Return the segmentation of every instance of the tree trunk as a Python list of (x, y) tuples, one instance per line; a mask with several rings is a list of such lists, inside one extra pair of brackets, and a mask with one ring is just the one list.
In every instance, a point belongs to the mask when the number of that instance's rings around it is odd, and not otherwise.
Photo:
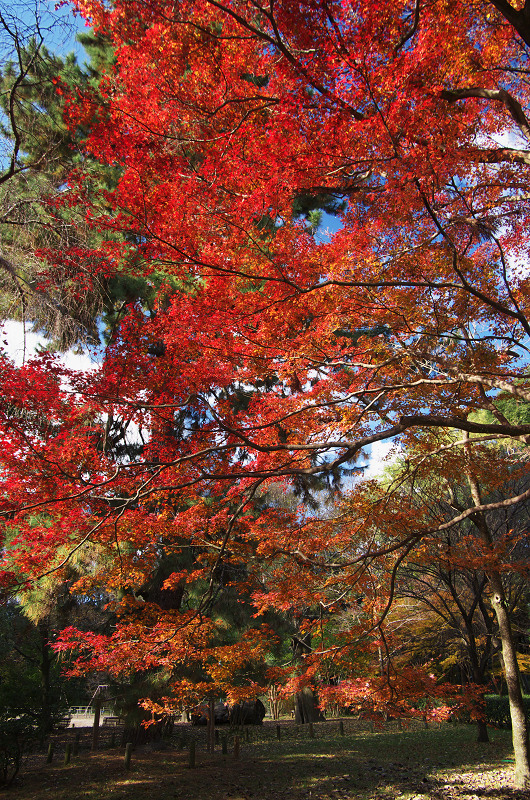
[[(468, 640), (468, 655), (470, 662), (473, 681), (478, 686), (485, 684), (484, 668), (482, 669), (477, 650), (471, 617), (464, 618), (464, 622)], [(480, 694), (478, 711), (479, 717), (477, 720), (477, 742), (485, 743), (489, 742), (485, 711), (485, 691)]]
[(272, 683), (268, 688), (268, 698), (270, 713), (273, 720), (278, 720), (280, 717), (280, 707), (282, 702), (282, 698), (280, 697), (278, 687)]
[(500, 574), (494, 571), (490, 576), (493, 592), (492, 604), (496, 615), (500, 635), (505, 678), (507, 686), (512, 727), (512, 737), (515, 759), (515, 782), (517, 788), (530, 789), (530, 769), (528, 747), (528, 727), (521, 689), (518, 665), (509, 616), (506, 610), (506, 602)]
[(94, 700), (94, 718), (92, 734), (92, 742), (91, 751), (97, 751), (99, 746), (99, 736), (101, 704), (101, 700), (99, 697)]
[(207, 733), (207, 745), (208, 752), (214, 753), (215, 747), (215, 701), (212, 699), (210, 699), (208, 705)]
[(40, 673), (42, 696), (42, 703), (41, 722), (42, 726), (41, 737), (49, 736), (53, 728), (53, 721), (51, 695), (51, 652), (47, 637), (48, 631), (39, 626), (38, 628), (40, 639)]
[(325, 718), (322, 712), (318, 706), (318, 698), (314, 690), (309, 687), (305, 687), (295, 694), (295, 722), (298, 724), (304, 724), (314, 722), (323, 721)]
[[(530, 789), (530, 775), (528, 731), (526, 716), (522, 695), (516, 653), (509, 616), (506, 609), (506, 600), (500, 573), (496, 570), (486, 570), (493, 593), (491, 602), (495, 613), (498, 626), (505, 677), (507, 686), (512, 727), (512, 737), (515, 760), (515, 784), (517, 788)], [(491, 546), (493, 540), (483, 512), (476, 512), (471, 518), (483, 541), (487, 546)], [(470, 467), (467, 474), (472, 497), (475, 506), (481, 505), (481, 497), (478, 483)]]
[(477, 742), (482, 743), (486, 743), (490, 742), (487, 728), (487, 724), (485, 719), (479, 719), (477, 722)]

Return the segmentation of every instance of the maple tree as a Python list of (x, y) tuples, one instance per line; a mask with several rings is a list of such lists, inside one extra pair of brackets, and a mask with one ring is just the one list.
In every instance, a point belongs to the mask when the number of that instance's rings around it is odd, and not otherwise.
[[(528, 627), (525, 612), (527, 580), (526, 532), (528, 509), (519, 507), (497, 509), (486, 516), (492, 542), (492, 554), (483, 553), (481, 541), (477, 542), (473, 524), (466, 522), (444, 532), (443, 536), (426, 537), (418, 552), (413, 552), (400, 569), (396, 594), (401, 601), (393, 612), (393, 626), (404, 630), (410, 629), (414, 643), (412, 654), (427, 650), (436, 672), (460, 670), (460, 681), (486, 687), (491, 680), (494, 656), (500, 651), (500, 642), (490, 595), (490, 569), (500, 570), (506, 610), (513, 626), (516, 621), (517, 640)], [(462, 463), (438, 461), (435, 479), (417, 473), (414, 465), (421, 463), (425, 452), (422, 447), (407, 464), (396, 470), (395, 487), (399, 494), (412, 492), (416, 497), (415, 506), (427, 508), (432, 520), (450, 519), (452, 510), (464, 507), (468, 501), (466, 486), (462, 482)], [(526, 486), (526, 472), (516, 461), (506, 468), (510, 486), (499, 483), (498, 475), (504, 474), (498, 468), (501, 452), (482, 454), (492, 462), (481, 469), (481, 487), (490, 499), (501, 499), (518, 485), (519, 491)], [(484, 716), (478, 719), (479, 741), (488, 741)]]
[[(431, 487), (414, 488), (411, 493), (426, 494), (416, 504), (431, 503), (429, 511), (431, 518), (439, 518), (450, 509), (457, 511), (467, 506), (466, 495), (470, 495), (477, 507), (481, 496), (500, 500), (488, 514), (483, 510), (460, 523), (459, 527), (438, 540), (437, 549), (429, 556), (438, 566), (426, 569), (419, 581), (427, 588), (434, 575), (449, 594), (449, 602), (439, 596), (435, 604), (425, 596), (421, 599), (437, 612), (447, 624), (461, 628), (474, 681), (478, 687), (485, 684), (486, 671), (494, 642), (500, 642), (514, 728), (514, 748), (525, 752), (525, 739), (517, 731), (517, 715), (524, 716), (515, 644), (512, 629), (513, 612), (524, 589), (527, 572), (525, 509), (510, 510), (509, 503), (503, 507), (503, 498), (516, 488), (520, 491), (526, 484), (526, 465), (517, 461), (507, 464), (505, 450), (484, 445), (467, 450), (469, 439), (464, 438), (464, 454), (459, 457), (453, 453), (446, 459), (447, 445), (440, 447), (438, 469), (430, 479)], [(399, 480), (422, 481), (418, 474), (407, 465)], [(482, 642), (474, 631), (478, 614), (482, 624)], [(439, 497), (437, 512), (432, 507), (432, 484)], [(481, 730), (479, 718), (479, 739), (488, 739), (485, 729)], [(420, 451), (415, 463), (421, 464), (425, 455)], [(463, 475), (464, 483), (457, 489)], [(425, 552), (420, 558), (430, 558)]]
[[(475, 524), (465, 520), (454, 526), (451, 519), (466, 497), (466, 486), (461, 484), (465, 463), (452, 446), (455, 437), (436, 435), (437, 449), (423, 437), (392, 470), (393, 481), (359, 483), (333, 512), (322, 520), (315, 513), (303, 522), (284, 518), (259, 552), (274, 565), (267, 575), (267, 590), (253, 594), (259, 609), (271, 605), (296, 609), (305, 616), (305, 630), (314, 632), (314, 652), (306, 657), (307, 672), (315, 674), (315, 664), (323, 680), (326, 674), (346, 680), (323, 691), (325, 702), (384, 710), (412, 715), (419, 686), (434, 685), (432, 672), (443, 678), (455, 662), (470, 672), (467, 677), (453, 676), (453, 685), (440, 684), (431, 698), (445, 699), (444, 712), (455, 703), (455, 683), (474, 684), (468, 695), (468, 709), (477, 721), (480, 740), (487, 740), (483, 697), (500, 639), (491, 602), (491, 574), (501, 584), (506, 610), (513, 623), (518, 606), (519, 630), (527, 629), (526, 617), (519, 615), (525, 604), (527, 580), (526, 509), (499, 508), (486, 516), (493, 541), (490, 548), (476, 535)], [(506, 452), (476, 449), (475, 458), (481, 456), (480, 482), (490, 501), (507, 496), (500, 467)], [(519, 490), (527, 484), (526, 466), (510, 459), (510, 477)], [(351, 685), (350, 675), (363, 675)], [(419, 665), (426, 665), (426, 674), (420, 675)], [(502, 641), (503, 649), (515, 645)], [(312, 603), (313, 615), (305, 611)]]
[[(259, 687), (231, 685), (229, 675), (255, 660), (262, 663), (274, 637), (249, 626), (239, 642), (219, 645), (210, 611), (223, 564), (242, 565), (269, 556), (283, 588), (256, 587), (247, 573), (233, 580), (253, 591), (256, 608), (309, 607), (319, 600), (297, 563), (346, 545), (347, 526), (300, 524), (303, 513), (258, 508), (259, 493), (279, 480), (303, 493), (316, 475), (332, 484), (374, 442), (394, 439), (403, 449), (425, 432), (423, 461), (435, 470), (440, 446), (455, 454), (468, 479), (470, 502), (443, 522), (431, 520), (412, 504), (392, 509), (390, 496), (378, 526), (387, 542), (356, 555), (359, 564), (379, 558), (402, 560), (426, 535), (469, 520), (477, 529), (508, 657), (511, 637), (485, 513), (526, 501), (528, 488), (487, 502), (480, 493), (490, 441), (510, 439), (526, 445), (530, 424), (507, 417), (493, 400), (500, 393), (528, 404), (527, 172), (529, 167), (526, 70), (528, 33), (525, 12), (499, 0), (419, 2), (254, 2), (206, 0), (96, 3), (82, 0), (76, 6), (113, 44), (116, 60), (96, 87), (78, 87), (66, 100), (70, 129), (85, 131), (84, 156), (116, 171), (116, 185), (103, 188), (90, 170), (73, 170), (62, 203), (76, 205), (104, 239), (95, 253), (88, 248), (71, 273), (81, 297), (99, 276), (136, 274), (152, 287), (155, 299), (147, 305), (133, 299), (107, 347), (102, 365), (88, 375), (73, 375), (46, 354), (19, 370), (3, 359), (3, 517), (9, 538), (2, 583), (11, 592), (50, 570), (60, 570), (88, 541), (97, 554), (81, 586), (88, 593), (103, 585), (116, 594), (120, 621), (111, 637), (65, 634), (64, 643), (85, 643), (81, 663), (117, 671), (197, 661), (210, 669), (203, 691), (223, 687), (235, 697)], [(137, 591), (158, 567), (161, 548), (174, 554), (176, 566), (161, 588), (181, 596), (171, 608), (138, 599)], [(514, 729), (517, 785), (530, 782), (525, 721), (519, 713)], [(347, 524), (364, 525), (375, 507), (361, 490)], [(363, 570), (348, 569), (343, 590), (362, 593)], [(180, 676), (173, 689), (177, 697), (199, 691)], [(41, 253), (53, 268), (65, 255), (51, 246)], [(192, 603), (181, 603), (190, 585), (201, 586)], [(305, 662), (306, 677), (319, 659), (315, 648)], [(325, 231), (327, 218), (320, 210), (336, 216), (335, 230)], [(462, 434), (440, 444), (448, 428)]]

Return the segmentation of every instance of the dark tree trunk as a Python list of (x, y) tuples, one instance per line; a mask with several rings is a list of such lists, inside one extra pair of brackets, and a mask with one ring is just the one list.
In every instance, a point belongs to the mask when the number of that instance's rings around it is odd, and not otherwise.
[(323, 721), (325, 718), (322, 712), (318, 706), (318, 698), (316, 692), (310, 687), (305, 687), (295, 694), (295, 722), (298, 724), (304, 724), (314, 722)]
[(51, 706), (51, 666), (50, 651), (47, 639), (41, 635), (41, 660), (40, 667), (42, 695), (42, 728), (43, 735), (48, 735), (53, 730), (53, 718)]
[(49, 640), (49, 630), (46, 622), (42, 622), (37, 625), (37, 629), (39, 637), (39, 647), (40, 651), (38, 665), (40, 674), (40, 678), (42, 697), (42, 702), (40, 714), (41, 736), (44, 739), (52, 732), (54, 724), (53, 702), (52, 679), (52, 669), (56, 656), (51, 648)]
[[(470, 625), (470, 629), (469, 633), (471, 645), (469, 649), (470, 658), (474, 683), (480, 686), (485, 684), (485, 675), (477, 653), (474, 635)], [(478, 711), (479, 717), (477, 721), (477, 742), (481, 742), (485, 743), (489, 742), (489, 738), (486, 719), (485, 692), (481, 692), (478, 704)]]
[(208, 751), (213, 753), (215, 749), (215, 701), (212, 699), (210, 699), (208, 705), (207, 735)]
[(101, 700), (99, 697), (94, 700), (94, 718), (92, 734), (92, 745), (91, 747), (92, 751), (97, 751), (99, 746), (100, 719), (101, 705)]
[(485, 719), (479, 719), (477, 722), (477, 742), (487, 743), (490, 741), (488, 732), (487, 728), (487, 724)]
[[(492, 648), (492, 620), (484, 602), (484, 591), (489, 579), (484, 573), (479, 577), (476, 571), (467, 585), (472, 593), (472, 602), (467, 604), (462, 598), (457, 584), (454, 570), (448, 565), (448, 569), (439, 571), (443, 581), (447, 587), (457, 608), (465, 629), (465, 634), (461, 631), (462, 637), (465, 643), (471, 673), (470, 677), (476, 686), (484, 686), (484, 690), (478, 697), (477, 742), (489, 742), (486, 720), (485, 695), (485, 689), (487, 682), (487, 669), (490, 661)], [(479, 611), (487, 634), (485, 644), (481, 655), (477, 646), (475, 619), (476, 612)], [(460, 662), (460, 670), (462, 691), (466, 690), (463, 666)], [(459, 618), (451, 613), (450, 614), (456, 629), (460, 630)], [(446, 544), (450, 547), (450, 536)]]

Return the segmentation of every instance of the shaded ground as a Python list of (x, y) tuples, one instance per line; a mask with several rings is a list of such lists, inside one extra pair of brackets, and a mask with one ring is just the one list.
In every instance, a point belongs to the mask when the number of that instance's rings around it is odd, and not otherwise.
[[(15, 784), (4, 793), (14, 800), (97, 800), (249, 800), (454, 800), (530, 800), (530, 792), (512, 790), (512, 766), (504, 760), (511, 756), (510, 734), (506, 731), (493, 731), (491, 744), (477, 745), (474, 727), (463, 726), (424, 730), (386, 731), (355, 730), (353, 721), (345, 720), (345, 737), (340, 737), (337, 721), (314, 725), (315, 738), (309, 738), (308, 727), (283, 722), (279, 742), (274, 722), (252, 731), (250, 741), (240, 732), (240, 757), (235, 761), (232, 748), (235, 732), (220, 728), (220, 736), (228, 734), (228, 755), (222, 756), (220, 744), (213, 755), (205, 751), (205, 729), (177, 726), (171, 739), (139, 747), (133, 752), (130, 772), (125, 771), (122, 747), (105, 748), (94, 754), (88, 751), (89, 731), (83, 734), (79, 753), (67, 767), (63, 765), (64, 743), (74, 739), (71, 730), (57, 739), (54, 763), (47, 765), (45, 752), (31, 756)], [(196, 744), (196, 767), (190, 770), (188, 745), (192, 738)], [(110, 732), (106, 732), (103, 743), (110, 744)]]

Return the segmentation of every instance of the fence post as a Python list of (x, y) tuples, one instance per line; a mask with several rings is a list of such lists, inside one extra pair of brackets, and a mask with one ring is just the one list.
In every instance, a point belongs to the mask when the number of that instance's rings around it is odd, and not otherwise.
[(315, 736), (314, 732), (313, 723), (309, 723), (309, 736), (310, 738), (314, 738)]
[(276, 727), (276, 735), (278, 740), (282, 739), (281, 738), (281, 727), (282, 726), (278, 725)]
[(66, 746), (64, 760), (64, 764), (65, 766), (69, 764), (70, 762), (72, 746), (71, 743), (67, 743)]
[(54, 743), (50, 741), (48, 748), (47, 759), (46, 763), (50, 764), (53, 760), (54, 748)]
[(343, 720), (340, 720), (339, 723), (339, 730), (340, 736), (344, 736), (344, 727)]
[(133, 746), (132, 742), (128, 742), (125, 747), (125, 755), (124, 759), (125, 767), (126, 770), (130, 770), (130, 765)]

